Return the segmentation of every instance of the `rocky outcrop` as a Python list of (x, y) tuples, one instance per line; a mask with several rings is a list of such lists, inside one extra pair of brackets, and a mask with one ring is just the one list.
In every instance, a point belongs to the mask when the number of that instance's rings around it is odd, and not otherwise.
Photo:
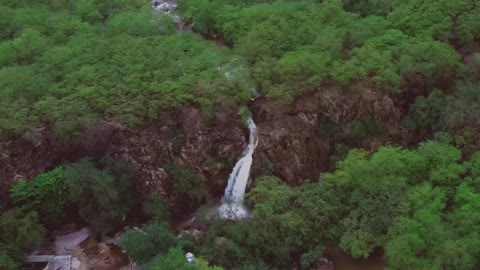
[[(193, 170), (207, 181), (211, 193), (216, 197), (222, 197), (230, 171), (240, 156), (248, 140), (248, 129), (242, 122), (238, 106), (228, 102), (218, 106), (210, 117), (206, 117), (199, 108), (191, 107), (168, 114), (159, 120), (133, 130), (111, 122), (103, 122), (87, 130), (70, 144), (66, 145), (56, 140), (51, 129), (45, 128), (36, 130), (17, 140), (6, 142), (0, 145), (0, 193), (4, 195), (12, 184), (23, 179), (30, 179), (39, 174), (67, 162), (74, 162), (85, 157), (101, 158), (106, 155), (125, 161), (138, 172), (138, 188), (145, 193), (154, 192), (171, 196), (171, 182), (167, 173), (162, 167), (170, 161)], [(348, 147), (362, 147), (368, 150), (376, 150), (379, 146), (393, 142), (404, 145), (408, 143), (408, 137), (401, 127), (402, 111), (388, 95), (379, 92), (369, 91), (358, 93), (344, 93), (340, 88), (333, 87), (305, 95), (290, 104), (258, 98), (250, 106), (259, 133), (260, 141), (254, 155), (252, 178), (267, 173), (273, 173), (293, 185), (298, 185), (306, 179), (317, 180), (320, 174), (332, 168), (332, 155), (338, 152), (338, 145), (344, 139), (338, 134), (319, 133), (319, 123), (324, 120), (337, 125), (348, 126), (370, 114), (387, 129), (381, 135), (369, 136)]]
[(310, 269), (313, 270), (334, 270), (335, 268), (335, 267), (332, 261), (326, 258), (321, 258), (318, 262), (314, 264), (314, 266)]
[(258, 99), (251, 107), (260, 135), (260, 142), (255, 154), (255, 160), (253, 174), (262, 174), (265, 170), (269, 170), (292, 184), (299, 184), (306, 179), (317, 180), (320, 173), (329, 170), (333, 164), (329, 158), (335, 151), (336, 144), (341, 141), (338, 134), (320, 134), (318, 125), (320, 121), (327, 121), (337, 125), (343, 124), (347, 126), (357, 120), (364, 119), (367, 114), (374, 116), (375, 120), (387, 127), (383, 135), (369, 137), (354, 146), (374, 150), (381, 145), (395, 140), (399, 140), (405, 132), (401, 127), (402, 112), (388, 95), (377, 92), (367, 91), (360, 93), (344, 93), (340, 88), (332, 87), (309, 95), (304, 95), (292, 104), (287, 104), (276, 101), (269, 101)]
[(62, 143), (56, 139), (51, 129), (46, 128), (40, 129), (29, 135), (19, 139), (5, 142), (0, 145), (0, 192), (5, 204), (9, 188), (12, 184), (24, 179), (30, 179), (41, 173), (45, 172), (65, 163), (77, 161), (82, 158), (89, 157), (97, 159), (107, 155), (127, 162), (138, 174), (139, 189), (147, 193), (153, 192), (162, 194), (169, 192), (169, 176), (162, 168), (165, 163), (173, 162), (191, 169), (203, 177), (207, 181), (212, 193), (219, 195), (223, 194), (230, 169), (230, 163), (238, 158), (246, 143), (247, 129), (242, 125), (237, 105), (225, 103), (217, 107), (210, 118), (205, 117), (201, 110), (192, 107), (170, 114), (164, 119), (134, 130), (109, 122), (103, 122), (87, 130), (67, 145)]

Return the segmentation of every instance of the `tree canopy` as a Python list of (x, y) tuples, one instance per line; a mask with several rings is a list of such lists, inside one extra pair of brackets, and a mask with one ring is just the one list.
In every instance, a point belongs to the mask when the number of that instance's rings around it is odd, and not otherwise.
[[(190, 32), (179, 32), (171, 17), (153, 14), (145, 1), (54, 1), (16, 2), (4, 0), (0, 2), (2, 13), (0, 39), (0, 131), (4, 137), (19, 135), (30, 129), (47, 123), (52, 124), (60, 137), (67, 140), (101, 119), (134, 126), (148, 120), (159, 119), (165, 112), (189, 104), (200, 105), (207, 113), (217, 103), (227, 99), (240, 103), (248, 101), (254, 93), (253, 89), (270, 98), (290, 101), (305, 92), (318, 91), (333, 84), (339, 84), (350, 90), (374, 89), (391, 94), (406, 92), (413, 88), (431, 89), (444, 81), (446, 73), (453, 77), (462, 73), (463, 67), (458, 48), (471, 48), (480, 37), (480, 7), (472, 0), (459, 0), (357, 1), (353, 0), (305, 1), (279, 1), (255, 0), (249, 1), (181, 0), (179, 9), (185, 20), (193, 23), (194, 30), (208, 36), (220, 38), (232, 48), (220, 48)], [(247, 71), (229, 78), (221, 69), (233, 61), (241, 63), (239, 67)]]
[[(241, 118), (256, 117), (263, 121), (275, 121), (286, 115), (311, 122), (303, 113), (312, 111), (312, 144), (321, 139), (334, 149), (328, 158), (336, 162), (335, 167), (315, 168), (318, 179), (305, 180), (301, 186), (290, 186), (271, 172), (276, 165), (267, 160), (269, 176), (256, 175), (245, 201), (253, 216), (234, 222), (220, 220), (198, 221), (202, 237), (175, 236), (171, 224), (178, 212), (191, 212), (210, 200), (209, 188), (200, 173), (209, 176), (210, 170), (192, 170), (183, 153), (173, 153), (169, 163), (160, 162), (168, 175), (163, 194), (142, 195), (137, 192), (137, 174), (121, 161), (61, 156), (51, 161), (43, 173), (14, 185), (10, 190), (13, 209), (0, 209), (0, 269), (18, 269), (24, 253), (39, 245), (44, 238), (45, 230), (75, 215), (97, 233), (112, 233), (125, 226), (138, 227), (127, 231), (121, 245), (133, 261), (147, 269), (267, 269), (312, 268), (328, 252), (327, 245), (333, 245), (355, 258), (366, 258), (380, 248), (390, 269), (478, 269), (480, 265), (480, 154), (478, 150), (480, 127), (480, 2), (471, 0), (179, 0), (177, 14), (184, 19), (180, 25), (173, 16), (153, 11), (148, 0), (0, 0), (0, 162), (17, 159), (15, 155), (3, 152), (7, 141), (21, 144), (39, 127), (54, 131), (48, 138), (71, 146), (83, 132), (101, 122), (133, 129), (168, 117), (187, 107), (200, 108), (208, 121), (216, 105), (229, 101), (241, 109), (253, 103), (252, 112), (245, 110)], [(321, 102), (309, 108), (288, 107), (288, 103), (312, 96)], [(280, 116), (269, 118), (270, 105), (282, 107)], [(185, 252), (194, 252), (197, 257), (193, 263), (185, 260)], [(357, 107), (357, 97), (362, 108), (350, 110), (341, 106)], [(360, 142), (381, 136), (380, 144), (376, 141)], [(269, 149), (263, 149), (262, 158), (271, 154)], [(174, 149), (184, 140), (175, 138)]]

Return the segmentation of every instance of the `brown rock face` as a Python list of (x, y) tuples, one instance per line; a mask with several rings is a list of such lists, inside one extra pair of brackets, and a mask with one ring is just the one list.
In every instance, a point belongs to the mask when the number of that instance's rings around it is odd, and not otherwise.
[(340, 89), (332, 87), (311, 95), (306, 95), (298, 99), (292, 104), (285, 104), (275, 101), (258, 100), (251, 106), (260, 136), (260, 142), (255, 153), (254, 174), (261, 174), (265, 169), (265, 164), (271, 165), (274, 173), (292, 184), (299, 184), (306, 179), (317, 180), (320, 173), (330, 169), (332, 164), (330, 157), (335, 150), (335, 145), (338, 141), (337, 135), (327, 135), (318, 133), (318, 124), (321, 119), (335, 124), (350, 123), (356, 120), (362, 119), (368, 114), (373, 115), (376, 121), (383, 123), (387, 129), (384, 135), (358, 143), (357, 147), (363, 147), (369, 150), (374, 150), (381, 145), (388, 142), (393, 137), (397, 137), (402, 132), (399, 126), (402, 115), (400, 110), (395, 106), (393, 101), (389, 96), (376, 92), (368, 91), (361, 93), (343, 93)]
[(133, 130), (114, 124), (104, 122), (87, 130), (70, 144), (66, 145), (55, 139), (52, 131), (47, 128), (36, 131), (34, 139), (22, 138), (0, 144), (0, 195), (4, 204), (8, 198), (8, 191), (11, 185), (23, 179), (31, 179), (37, 175), (52, 169), (64, 163), (73, 162), (85, 157), (99, 158), (108, 155), (114, 158), (126, 161), (138, 174), (138, 183), (144, 192), (168, 193), (170, 185), (168, 175), (162, 167), (165, 163), (172, 162), (188, 167), (206, 179), (212, 192), (216, 194), (223, 194), (230, 169), (227, 165), (229, 161), (237, 159), (245, 145), (245, 140), (247, 129), (242, 126), (236, 105), (226, 103), (220, 106), (210, 119), (206, 118), (199, 109), (189, 108), (177, 113), (172, 113), (166, 120), (150, 124), (143, 128)]
[[(17, 140), (0, 143), (0, 194), (4, 202), (8, 200), (7, 191), (12, 184), (23, 179), (30, 179), (63, 163), (77, 161), (83, 157), (101, 158), (106, 155), (125, 161), (138, 172), (138, 187), (145, 193), (153, 192), (172, 196), (171, 181), (167, 173), (162, 167), (170, 161), (193, 170), (204, 178), (214, 196), (222, 196), (225, 189), (230, 171), (240, 156), (248, 139), (248, 130), (241, 120), (238, 106), (226, 102), (218, 107), (208, 119), (199, 109), (190, 106), (163, 119), (133, 130), (112, 123), (104, 122), (87, 130), (68, 145), (60, 143), (48, 128), (40, 129)], [(389, 96), (378, 92), (368, 91), (361, 93), (344, 93), (337, 88), (333, 87), (309, 95), (305, 95), (291, 104), (259, 98), (250, 105), (259, 134), (259, 144), (255, 151), (252, 172), (253, 178), (270, 172), (281, 177), (292, 185), (297, 185), (308, 179), (315, 181), (319, 178), (319, 174), (332, 168), (331, 156), (335, 153), (337, 145), (341, 139), (335, 134), (325, 134), (318, 131), (319, 121), (345, 125), (364, 118), (367, 113), (371, 115), (387, 129), (380, 136), (369, 136), (352, 146), (373, 150), (384, 144), (402, 139), (406, 136), (399, 124), (402, 117), (401, 111)]]

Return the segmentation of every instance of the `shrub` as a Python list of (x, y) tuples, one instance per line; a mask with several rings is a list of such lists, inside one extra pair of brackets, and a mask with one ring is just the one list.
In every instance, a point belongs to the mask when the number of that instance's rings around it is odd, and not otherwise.
[(207, 187), (205, 183), (200, 176), (196, 175), (195, 173), (186, 168), (177, 165), (172, 163), (169, 163), (164, 166), (164, 168), (173, 178), (175, 180), (174, 185), (175, 191), (188, 200), (194, 204), (198, 204), (204, 201), (208, 194)]
[(153, 220), (157, 222), (161, 222), (168, 221), (169, 217), (169, 211), (168, 206), (165, 201), (163, 197), (164, 196), (156, 195), (149, 195), (144, 203), (144, 210), (145, 214), (149, 215)]
[(156, 259), (148, 269), (161, 270), (181, 269), (184, 270), (221, 270), (224, 268), (218, 267), (210, 267), (206, 261), (200, 258), (194, 259), (194, 262), (187, 262), (185, 252), (178, 248), (172, 248), (167, 252), (169, 253)]
[(148, 226), (144, 230), (132, 229), (127, 231), (123, 240), (120, 245), (134, 262), (142, 264), (147, 262), (159, 254), (165, 253), (176, 244), (176, 240), (174, 236), (166, 225), (156, 223)]
[(101, 169), (98, 168), (90, 161), (86, 159), (77, 163), (66, 166), (65, 171), (66, 182), (68, 186), (71, 199), (78, 204), (79, 210), (79, 214), (89, 225), (94, 230), (98, 232), (105, 233), (111, 232), (117, 228), (121, 227), (129, 210), (131, 202), (129, 175), (119, 170), (119, 165), (115, 163), (107, 163), (105, 168)]
[(0, 219), (0, 238), (2, 243), (14, 244), (21, 250), (27, 250), (41, 243), (43, 239), (45, 231), (42, 225), (38, 224), (38, 216), (36, 212), (24, 213), (21, 209), (15, 208), (8, 211), (3, 214)]
[(4, 250), (0, 245), (0, 269), (7, 270), (15, 270), (19, 269), (19, 264), (15, 259), (10, 256), (6, 250)]
[(66, 209), (70, 202), (67, 186), (65, 182), (64, 167), (59, 167), (51, 171), (40, 175), (30, 181), (23, 181), (14, 186), (11, 190), (11, 195), (13, 202), (26, 212), (36, 211), (44, 224), (57, 224), (64, 221)]

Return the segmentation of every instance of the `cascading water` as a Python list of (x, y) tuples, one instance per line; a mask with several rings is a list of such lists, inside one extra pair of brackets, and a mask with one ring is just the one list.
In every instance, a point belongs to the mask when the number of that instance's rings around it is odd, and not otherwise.
[(152, 2), (154, 10), (155, 9), (161, 11), (165, 13), (170, 13), (171, 11), (175, 11), (177, 7), (177, 5), (176, 1), (166, 0), (153, 0)]
[[(220, 207), (219, 210), (220, 217), (224, 219), (239, 219), (248, 216), (248, 211), (243, 205), (243, 201), (253, 159), (253, 154), (258, 142), (257, 128), (253, 120), (250, 117), (247, 122), (250, 131), (249, 138), (249, 143), (244, 152), (241, 159), (238, 161), (229, 177), (228, 184), (224, 194), (223, 203)], [(175, 12), (177, 8), (177, 0), (152, 0), (152, 6), (156, 12), (164, 15), (171, 16), (180, 28), (182, 20)], [(226, 79), (230, 81), (235, 79), (239, 74), (240, 76), (246, 72), (247, 72), (241, 64), (236, 63), (236, 59), (232, 59), (232, 61), (224, 67), (219, 67), (218, 69), (223, 71)], [(253, 95), (252, 101), (259, 96), (253, 84), (251, 85), (247, 85), (247, 88), (251, 90)]]
[(249, 143), (244, 152), (242, 158), (238, 161), (229, 177), (228, 185), (225, 191), (223, 202), (219, 209), (220, 216), (224, 219), (239, 219), (248, 216), (248, 212), (243, 205), (243, 201), (253, 159), (253, 154), (258, 142), (258, 137), (257, 128), (253, 120), (250, 118), (247, 123), (250, 131), (249, 138)]
[(182, 21), (181, 17), (175, 14), (176, 8), (177, 10), (178, 5), (176, 0), (152, 0), (152, 5), (153, 9), (161, 14), (166, 15), (171, 17), (177, 25), (179, 28), (180, 26)]

